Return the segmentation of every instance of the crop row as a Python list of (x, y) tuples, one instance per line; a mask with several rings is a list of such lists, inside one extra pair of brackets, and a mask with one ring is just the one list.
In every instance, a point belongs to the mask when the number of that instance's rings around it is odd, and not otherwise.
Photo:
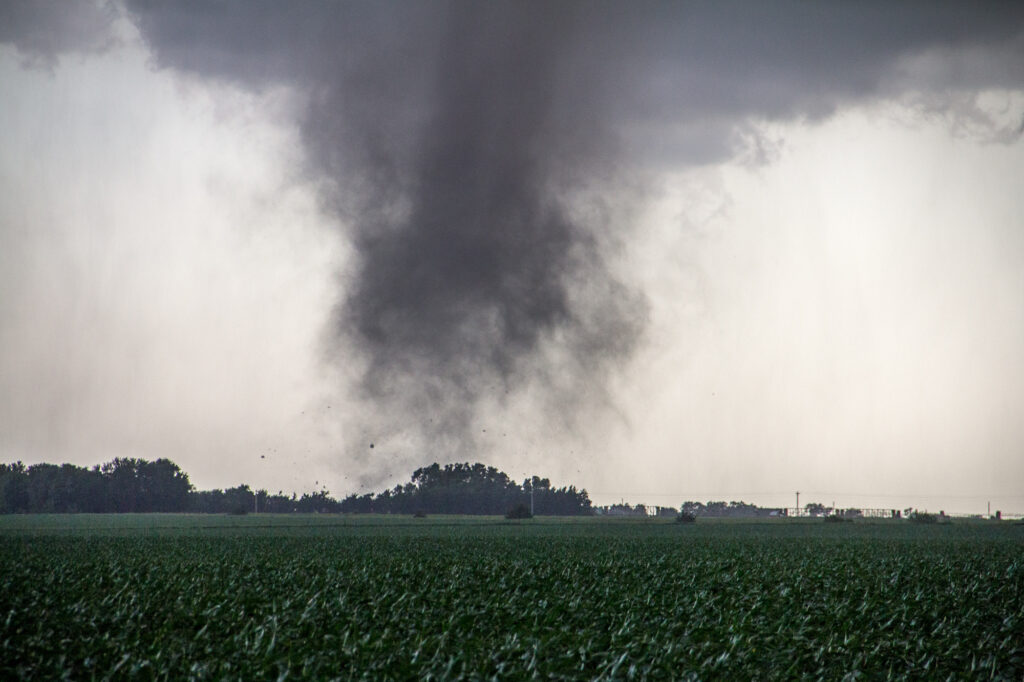
[(1024, 553), (1017, 543), (839, 541), (807, 539), (770, 540), (558, 537), (90, 538), (7, 537), (0, 550), (0, 678), (279, 679), (609, 678), (840, 678), (847, 674), (1020, 679), (1024, 669)]

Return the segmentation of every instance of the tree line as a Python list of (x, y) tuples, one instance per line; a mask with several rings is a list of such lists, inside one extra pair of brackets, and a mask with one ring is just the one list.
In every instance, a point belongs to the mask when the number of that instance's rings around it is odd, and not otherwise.
[(521, 504), (532, 507), (536, 515), (586, 515), (592, 513), (592, 505), (586, 490), (578, 490), (573, 486), (554, 488), (548, 479), (532, 476), (518, 483), (496, 468), (477, 463), (456, 463), (443, 466), (435, 463), (415, 470), (409, 483), (376, 494), (352, 495), (341, 501), (341, 511), (348, 512), (414, 514), (418, 513), (449, 514), (500, 515)]
[(375, 494), (351, 495), (339, 501), (331, 497), (327, 490), (297, 495), (272, 494), (243, 485), (228, 489), (196, 490), (185, 472), (169, 459), (120, 458), (89, 468), (68, 464), (0, 464), (0, 513), (144, 513), (148, 512), (243, 513), (254, 511), (270, 513), (308, 513), (489, 514), (504, 514), (519, 504), (531, 505), (531, 496), (536, 515), (578, 515), (591, 513), (592, 507), (587, 492), (571, 486), (554, 489), (548, 479), (533, 476), (518, 484), (496, 468), (477, 463), (435, 464), (415, 470), (409, 483)]
[(727, 503), (723, 501), (710, 501), (706, 503), (687, 501), (681, 505), (680, 510), (681, 514), (687, 514), (697, 517), (703, 516), (708, 517), (755, 517), (785, 514), (782, 508), (768, 507), (762, 507), (740, 501), (731, 501)]
[(176, 464), (164, 458), (153, 461), (130, 458), (118, 458), (106, 463), (89, 468), (68, 464), (59, 465), (44, 463), (27, 466), (20, 462), (0, 465), (0, 513), (45, 513), (166, 512), (187, 511), (193, 489), (188, 477)]
[[(626, 503), (615, 504), (594, 508), (595, 514), (607, 516), (630, 516), (641, 517), (645, 516), (672, 517), (679, 515), (694, 517), (760, 517), (786, 514), (785, 509), (776, 507), (763, 507), (740, 501), (709, 501), (705, 503), (694, 501), (686, 501), (678, 508), (639, 504), (633, 505)], [(812, 509), (822, 505), (808, 504), (807, 508), (810, 515)]]

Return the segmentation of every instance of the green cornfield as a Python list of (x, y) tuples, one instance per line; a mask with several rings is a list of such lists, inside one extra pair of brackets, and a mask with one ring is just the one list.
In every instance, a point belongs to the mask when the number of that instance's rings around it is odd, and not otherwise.
[(1024, 675), (1024, 525), (989, 522), (924, 526), (895, 522), (828, 524), (793, 520), (683, 524), (602, 520), (531, 520), (310, 516), (154, 516), (0, 517), (0, 679), (705, 679), (1023, 679)]

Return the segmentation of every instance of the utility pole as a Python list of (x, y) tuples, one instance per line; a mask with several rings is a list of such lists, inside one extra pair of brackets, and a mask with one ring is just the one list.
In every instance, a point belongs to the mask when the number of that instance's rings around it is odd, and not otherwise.
[(800, 514), (799, 495), (799, 491), (797, 491), (796, 494), (796, 515), (799, 516)]
[(536, 477), (535, 476), (531, 478), (530, 497), (530, 510), (531, 518), (534, 514), (534, 493), (535, 481)]

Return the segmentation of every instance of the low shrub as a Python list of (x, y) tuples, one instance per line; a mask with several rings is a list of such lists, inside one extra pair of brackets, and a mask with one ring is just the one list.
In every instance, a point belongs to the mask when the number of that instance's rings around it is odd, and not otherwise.
[(525, 504), (520, 503), (509, 510), (505, 515), (506, 519), (528, 519), (532, 517), (529, 507)]
[(675, 518), (675, 523), (682, 523), (687, 524), (696, 522), (697, 518), (694, 514), (687, 512), (680, 512)]

